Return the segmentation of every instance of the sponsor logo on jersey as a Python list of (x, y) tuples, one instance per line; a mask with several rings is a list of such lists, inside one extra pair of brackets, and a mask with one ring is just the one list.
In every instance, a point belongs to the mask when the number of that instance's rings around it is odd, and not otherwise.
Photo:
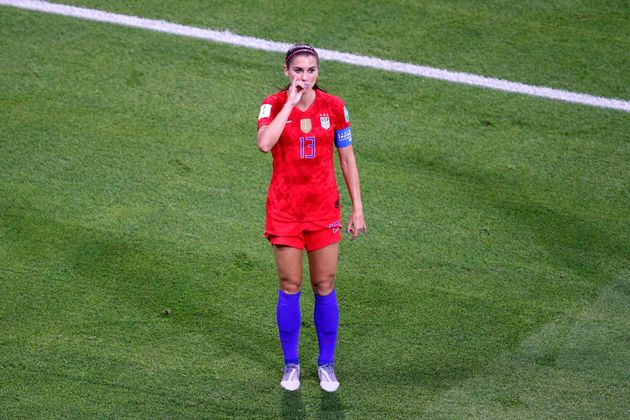
[(312, 125), (311, 120), (310, 118), (305, 118), (300, 120), (300, 127), (301, 131), (305, 133), (309, 133), (312, 129)]
[(272, 104), (263, 104), (261, 107), (258, 119), (267, 118), (270, 116), (272, 106), (270, 105)]
[(328, 129), (330, 128), (330, 117), (326, 114), (322, 114), (324, 115), (320, 115), (320, 119), (321, 127), (327, 130)]
[(348, 108), (344, 106), (344, 111), (345, 121), (348, 122), (350, 121), (350, 118), (349, 113), (347, 109)]

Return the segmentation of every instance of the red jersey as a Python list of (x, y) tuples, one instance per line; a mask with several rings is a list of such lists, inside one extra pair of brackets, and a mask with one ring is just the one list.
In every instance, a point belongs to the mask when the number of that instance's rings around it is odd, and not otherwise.
[[(334, 145), (344, 147), (351, 145), (351, 133), (348, 113), (341, 99), (316, 89), (316, 99), (305, 112), (294, 106), (278, 141), (271, 151), (273, 156), (273, 173), (268, 192), (267, 203), (268, 216), (280, 221), (293, 222), (304, 222), (337, 218), (340, 214), (340, 204), (334, 169), (333, 154)], [(288, 92), (282, 91), (267, 97), (263, 100), (258, 121), (258, 127), (270, 124), (286, 103)]]

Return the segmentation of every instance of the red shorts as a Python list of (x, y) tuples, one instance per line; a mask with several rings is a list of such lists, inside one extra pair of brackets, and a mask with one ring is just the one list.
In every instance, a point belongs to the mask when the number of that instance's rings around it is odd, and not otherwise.
[(331, 244), (338, 242), (342, 239), (341, 231), (342, 225), (339, 218), (328, 220), (308, 222), (285, 222), (274, 220), (267, 214), (265, 230), (265, 236), (273, 245), (284, 245), (299, 249), (305, 249), (308, 251), (312, 251), (323, 248)]

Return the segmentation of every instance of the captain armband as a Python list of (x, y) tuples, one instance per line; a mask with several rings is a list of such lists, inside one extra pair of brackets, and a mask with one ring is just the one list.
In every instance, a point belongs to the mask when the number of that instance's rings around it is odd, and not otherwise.
[(335, 131), (335, 146), (338, 148), (343, 148), (352, 145), (352, 138), (351, 127), (349, 126), (343, 129)]

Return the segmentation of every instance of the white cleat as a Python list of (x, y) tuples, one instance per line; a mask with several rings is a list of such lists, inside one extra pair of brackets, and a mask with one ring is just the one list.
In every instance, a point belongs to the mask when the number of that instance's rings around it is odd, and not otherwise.
[(297, 364), (287, 364), (283, 369), (284, 374), (280, 384), (283, 388), (289, 391), (294, 391), (298, 389), (300, 385), (300, 366)]
[(333, 364), (327, 364), (318, 367), (318, 374), (320, 381), (320, 386), (324, 391), (329, 392), (335, 392), (339, 387), (339, 383), (334, 372), (334, 368)]

